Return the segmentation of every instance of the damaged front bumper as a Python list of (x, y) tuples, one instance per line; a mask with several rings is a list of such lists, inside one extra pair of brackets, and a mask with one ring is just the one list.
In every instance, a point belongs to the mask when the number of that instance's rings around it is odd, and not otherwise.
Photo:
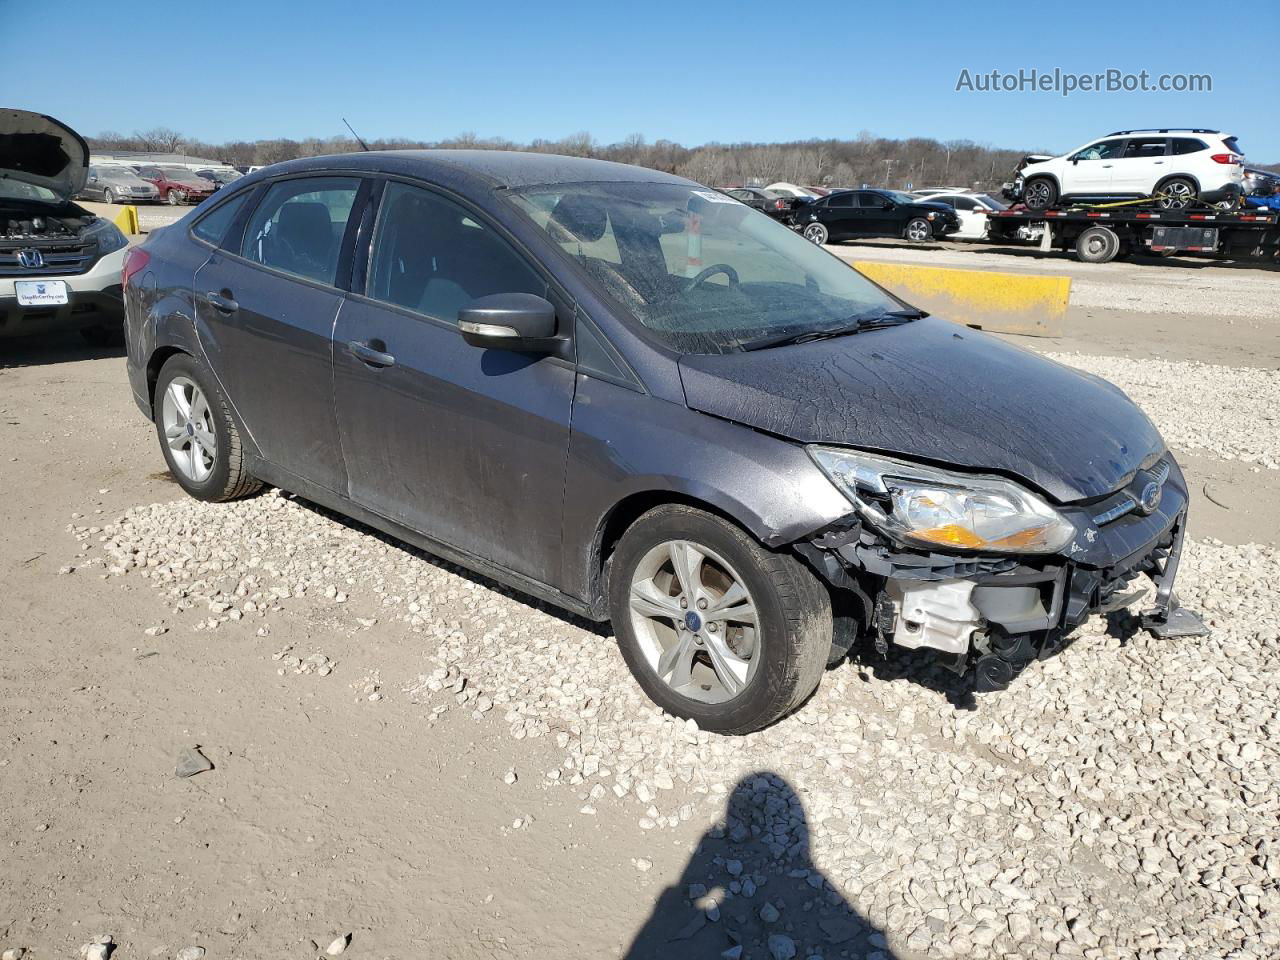
[(895, 544), (855, 518), (795, 547), (833, 586), (856, 600), (854, 614), (875, 638), (879, 651), (885, 654), (889, 643), (911, 649), (928, 648), (936, 651), (943, 663), (960, 673), (973, 663), (978, 691), (1002, 690), (1028, 662), (1058, 650), (1062, 640), (1094, 614), (1115, 612), (1130, 607), (1147, 593), (1134, 583), (1145, 574), (1156, 587), (1154, 606), (1140, 615), (1141, 626), (1157, 637), (1199, 636), (1208, 632), (1198, 616), (1179, 605), (1173, 590), (1185, 537), (1188, 496), (1184, 478), (1171, 455), (1166, 454), (1117, 491), (1099, 501), (1058, 508), (1075, 526), (1077, 535), (1061, 556), (963, 555), (921, 551)]

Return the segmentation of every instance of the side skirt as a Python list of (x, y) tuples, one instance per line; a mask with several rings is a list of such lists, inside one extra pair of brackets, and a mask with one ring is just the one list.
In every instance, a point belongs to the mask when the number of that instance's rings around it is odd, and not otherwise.
[(434, 539), (366, 509), (343, 496), (295, 475), (255, 456), (249, 459), (249, 472), (260, 480), (364, 524), (506, 586), (595, 622), (602, 622), (608, 619), (604, 612), (553, 587)]

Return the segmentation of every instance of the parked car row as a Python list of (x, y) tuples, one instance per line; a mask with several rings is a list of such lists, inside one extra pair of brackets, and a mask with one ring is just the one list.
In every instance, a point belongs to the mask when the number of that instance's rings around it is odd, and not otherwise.
[(79, 199), (99, 200), (108, 203), (164, 202), (174, 205), (186, 203), (198, 203), (222, 187), (238, 179), (242, 174), (228, 168), (209, 168), (195, 171), (183, 166), (162, 164), (146, 165), (94, 164), (89, 167), (87, 180), (77, 195)]

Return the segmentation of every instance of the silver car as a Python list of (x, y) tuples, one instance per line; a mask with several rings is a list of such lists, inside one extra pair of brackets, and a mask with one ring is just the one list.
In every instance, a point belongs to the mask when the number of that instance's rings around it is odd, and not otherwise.
[(79, 194), (80, 198), (101, 200), (107, 203), (120, 203), (153, 202), (158, 199), (158, 191), (155, 186), (142, 179), (131, 169), (123, 166), (101, 165), (91, 165), (85, 185)]

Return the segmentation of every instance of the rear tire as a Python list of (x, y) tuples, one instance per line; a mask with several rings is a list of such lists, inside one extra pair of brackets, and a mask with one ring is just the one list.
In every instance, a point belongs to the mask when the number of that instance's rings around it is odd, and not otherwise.
[(829, 232), (827, 227), (823, 224), (819, 222), (813, 222), (804, 227), (803, 232), (804, 238), (818, 245), (826, 245), (829, 241)]
[(247, 472), (239, 431), (217, 382), (203, 364), (186, 354), (177, 354), (170, 358), (161, 369), (156, 385), (153, 406), (157, 434), (165, 460), (173, 477), (186, 492), (196, 499), (219, 502), (240, 498), (258, 491), (263, 484)]
[(1198, 191), (1194, 182), (1186, 178), (1176, 177), (1161, 184), (1157, 191), (1157, 204), (1161, 209), (1180, 210), (1192, 205), (1198, 197)]
[(1103, 263), (1111, 261), (1119, 254), (1121, 247), (1120, 239), (1115, 232), (1103, 226), (1093, 226), (1084, 230), (1076, 240), (1075, 251), (1079, 261), (1091, 263)]
[[(825, 586), (794, 556), (768, 551), (741, 529), (713, 514), (683, 504), (670, 504), (646, 512), (624, 533), (609, 563), (609, 608), (622, 655), (644, 692), (667, 713), (696, 721), (700, 728), (726, 734), (745, 734), (767, 727), (799, 706), (816, 689), (831, 650), (833, 625), (830, 596)], [(731, 684), (721, 681), (726, 649), (741, 672)], [(694, 556), (682, 578), (676, 573), (675, 558)], [(753, 610), (750, 628), (741, 611)]]
[(1029, 210), (1043, 210), (1052, 207), (1057, 201), (1059, 197), (1057, 186), (1051, 179), (1044, 177), (1038, 177), (1027, 181), (1023, 190), (1023, 201)]

